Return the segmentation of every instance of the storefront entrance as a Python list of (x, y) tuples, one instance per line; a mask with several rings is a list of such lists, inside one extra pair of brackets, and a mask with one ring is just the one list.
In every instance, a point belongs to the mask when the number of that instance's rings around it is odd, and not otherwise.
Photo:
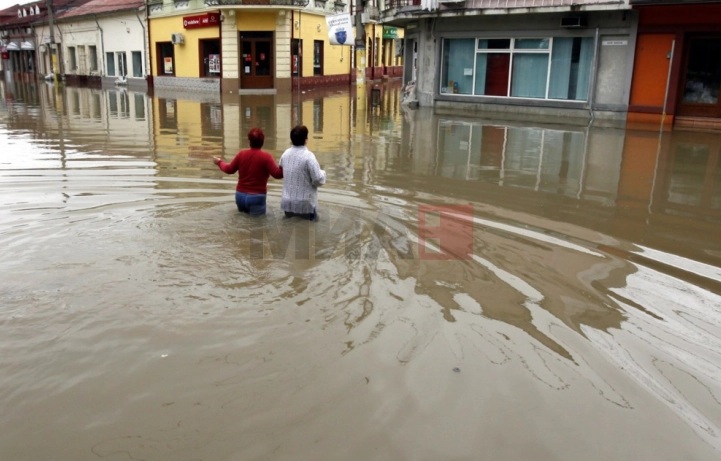
[(240, 65), (241, 76), (240, 85), (240, 89), (268, 89), (273, 88), (273, 74), (274, 70), (273, 55), (273, 32), (239, 32), (241, 54)]
[(680, 99), (678, 114), (684, 116), (721, 117), (721, 102), (719, 98), (721, 87), (721, 48), (721, 35), (713, 36), (691, 36), (686, 41), (684, 57), (683, 78), (681, 82)]

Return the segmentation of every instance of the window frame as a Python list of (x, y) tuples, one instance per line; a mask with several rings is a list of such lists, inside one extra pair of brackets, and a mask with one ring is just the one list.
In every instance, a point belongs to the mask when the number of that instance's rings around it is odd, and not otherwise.
[[(486, 36), (450, 35), (441, 37), (439, 45), (439, 61), (436, 90), (436, 97), (445, 98), (464, 97), (478, 99), (488, 99), (514, 101), (532, 101), (571, 104), (588, 103), (591, 97), (593, 77), (590, 73), (594, 68), (593, 64), (597, 58), (597, 45), (592, 35), (549, 35), (533, 34), (513, 36), (498, 36), (490, 35)], [(554, 70), (553, 66), (554, 44), (557, 39), (572, 39), (589, 40), (592, 53), (588, 71), (587, 92), (582, 99), (563, 99), (550, 97), (551, 93), (551, 78)], [(547, 57), (546, 62), (545, 89), (543, 97), (521, 96), (513, 96), (514, 58), (519, 55), (543, 55)], [(470, 93), (459, 93), (449, 86), (447, 59), (449, 41), (474, 40), (472, 71), (470, 76), (472, 79)], [(480, 55), (490, 55), (493, 54), (508, 54), (508, 73), (505, 95), (478, 94), (476, 89), (477, 81), (478, 59)], [(517, 45), (528, 40), (538, 40), (547, 44), (545, 48), (525, 48)], [(498, 47), (482, 46), (481, 42), (500, 41), (510, 41), (507, 47)]]

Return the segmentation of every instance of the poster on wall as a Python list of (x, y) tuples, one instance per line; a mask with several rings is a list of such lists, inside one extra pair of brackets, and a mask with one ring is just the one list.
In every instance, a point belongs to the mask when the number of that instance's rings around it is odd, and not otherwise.
[(355, 37), (353, 29), (353, 22), (350, 14), (340, 14), (326, 17), (330, 45), (341, 45), (352, 46), (355, 42)]
[(172, 57), (165, 57), (164, 60), (164, 73), (167, 74), (173, 74), (173, 61)]
[(220, 73), (220, 55), (218, 54), (210, 54), (209, 57), (209, 72), (212, 73)]

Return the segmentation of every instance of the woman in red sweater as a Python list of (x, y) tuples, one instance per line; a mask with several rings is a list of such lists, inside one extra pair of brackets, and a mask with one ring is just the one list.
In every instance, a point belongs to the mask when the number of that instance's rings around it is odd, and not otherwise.
[(283, 173), (276, 163), (271, 154), (261, 149), (264, 143), (264, 132), (259, 128), (252, 128), (248, 133), (250, 148), (239, 151), (229, 164), (218, 157), (213, 157), (213, 163), (228, 175), (238, 172), (238, 180), (236, 188), (236, 204), (239, 211), (255, 216), (265, 215), (266, 211), (266, 205), (267, 183), (269, 176), (279, 179), (283, 178)]

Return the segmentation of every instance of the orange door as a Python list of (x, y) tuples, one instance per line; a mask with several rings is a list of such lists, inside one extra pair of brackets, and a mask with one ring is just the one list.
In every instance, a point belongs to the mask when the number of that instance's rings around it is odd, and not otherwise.
[(668, 34), (643, 34), (638, 36), (630, 101), (630, 105), (635, 107), (656, 108), (662, 111), (667, 93), (668, 72), (671, 61), (671, 54), (673, 46), (674, 35)]

